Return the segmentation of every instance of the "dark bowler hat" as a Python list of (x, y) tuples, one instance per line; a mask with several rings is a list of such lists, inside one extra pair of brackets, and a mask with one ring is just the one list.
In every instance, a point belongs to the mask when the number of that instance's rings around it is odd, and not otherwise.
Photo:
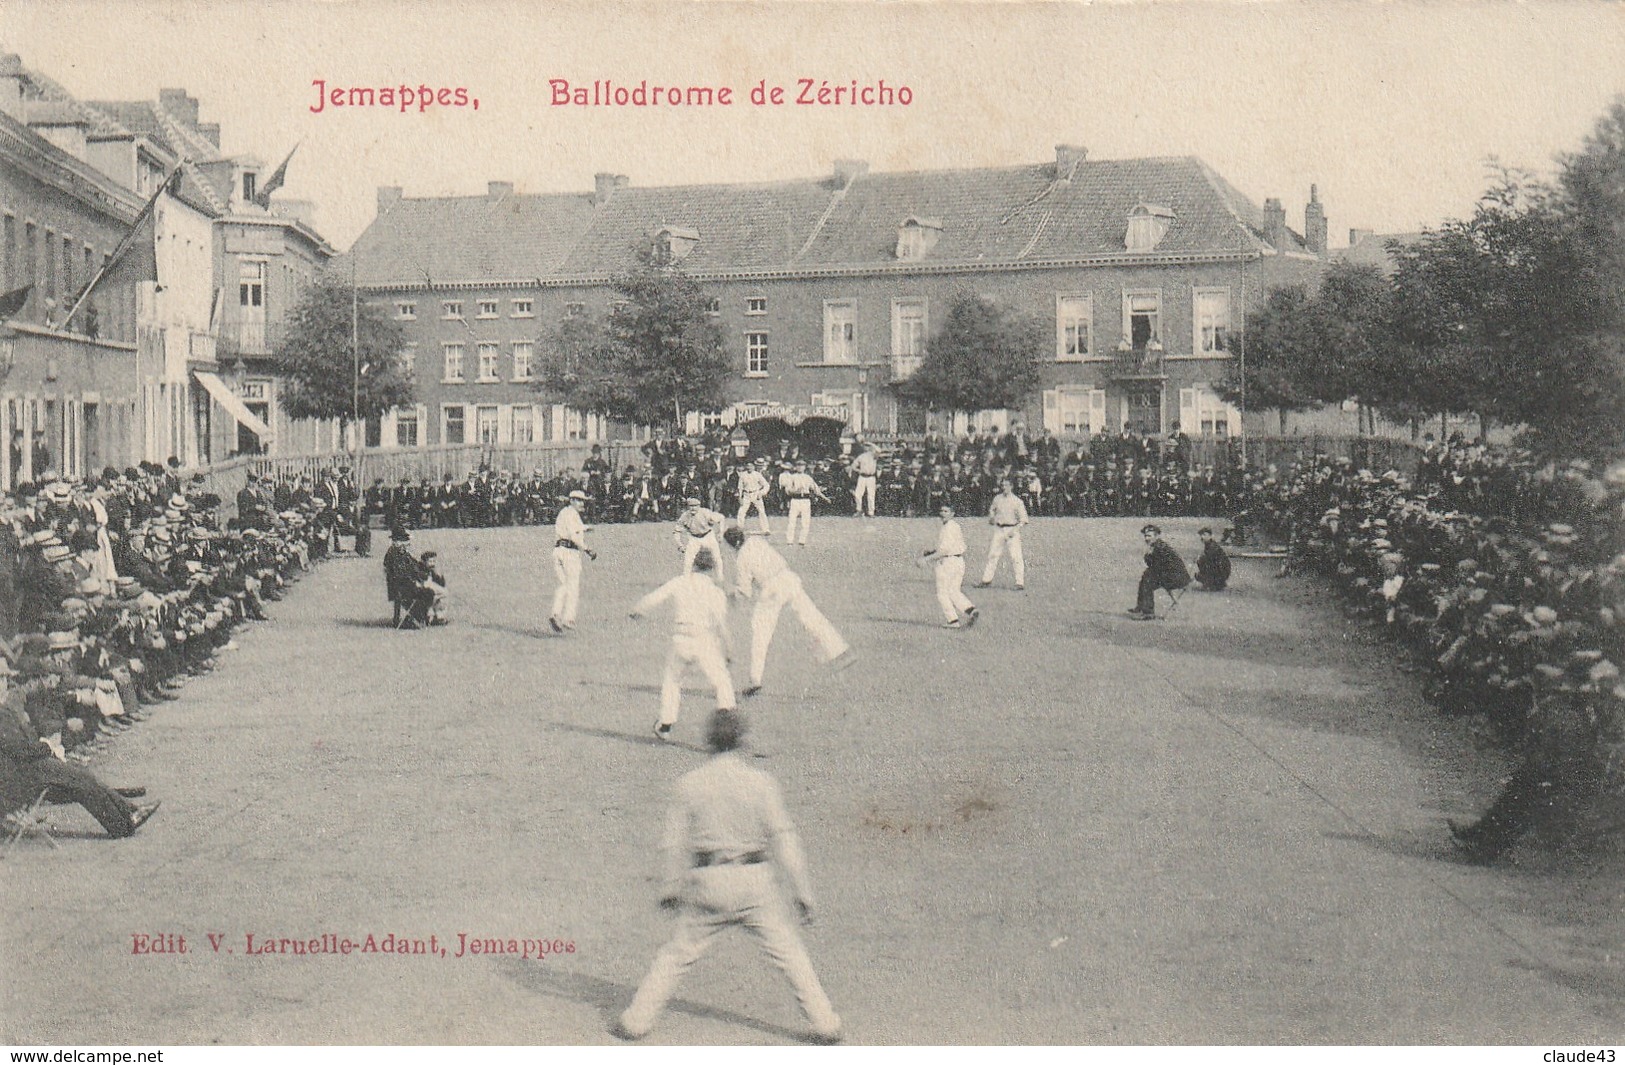
[(391, 542), (407, 542), (411, 539), (407, 530), (401, 527), (397, 527), (391, 530)]

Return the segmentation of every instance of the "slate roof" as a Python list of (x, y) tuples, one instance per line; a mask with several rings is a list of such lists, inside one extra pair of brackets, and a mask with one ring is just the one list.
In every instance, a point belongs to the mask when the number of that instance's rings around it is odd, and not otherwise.
[[(683, 258), (683, 268), (696, 276), (737, 273), (882, 271), (1013, 266), (1117, 257), (1136, 260), (1257, 253), (1264, 249), (1261, 210), (1196, 157), (1083, 161), (1066, 180), (1053, 163), (1012, 167), (860, 174), (843, 189), (834, 178), (790, 182), (617, 189), (601, 208), (586, 194), (483, 196), (400, 200), (382, 212), (356, 242), (359, 282), (378, 287), (526, 280), (595, 280), (626, 270), (661, 227), (678, 226), (698, 231), (700, 242)], [(1123, 244), (1130, 210), (1142, 203), (1166, 207), (1174, 215), (1167, 232), (1152, 253), (1128, 253)], [(897, 260), (898, 227), (911, 217), (941, 221), (942, 233), (923, 259)], [(1307, 251), (1300, 237), (1290, 233), (1287, 251)]]

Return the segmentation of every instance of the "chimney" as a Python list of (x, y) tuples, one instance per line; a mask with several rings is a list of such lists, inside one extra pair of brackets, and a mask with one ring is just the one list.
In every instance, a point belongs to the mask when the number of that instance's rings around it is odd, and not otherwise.
[(197, 99), (192, 97), (182, 88), (161, 88), (159, 94), (159, 105), (174, 117), (184, 122), (192, 129), (198, 126), (199, 104)]
[(488, 200), (495, 202), (512, 195), (514, 190), (513, 182), (499, 181), (488, 181)]
[(614, 189), (618, 190), (628, 187), (630, 178), (626, 175), (616, 175), (614, 179)]
[(859, 177), (867, 173), (869, 168), (868, 161), (849, 159), (839, 159), (834, 162), (834, 176), (837, 187), (843, 190), (847, 188)]
[(1305, 209), (1305, 223), (1304, 232), (1305, 242), (1309, 250), (1318, 255), (1323, 255), (1327, 252), (1328, 236), (1328, 226), (1323, 206), (1318, 199), (1318, 187), (1312, 183), (1309, 201)]
[(201, 124), (197, 127), (197, 131), (202, 137), (210, 142), (214, 147), (218, 149), (220, 145), (220, 138), (221, 128), (218, 123), (210, 123), (206, 124)]
[(1374, 230), (1366, 229), (1350, 228), (1348, 242), (1351, 248), (1374, 236)]
[(1286, 250), (1288, 246), (1285, 211), (1279, 198), (1267, 198), (1264, 204), (1263, 213), (1264, 239), (1278, 250)]
[(602, 206), (609, 202), (617, 188), (625, 186), (626, 180), (624, 176), (619, 176), (609, 172), (600, 172), (595, 174), (595, 191), (593, 199), (594, 206)]
[(403, 198), (403, 188), (399, 186), (378, 186), (377, 191), (377, 212), (381, 214), (391, 208)]
[(22, 89), (22, 78), (23, 70), (20, 56), (12, 53), (0, 54), (0, 111), (20, 121), (24, 120), (24, 113)]
[(1055, 146), (1056, 164), (1056, 179), (1061, 180), (1070, 180), (1077, 166), (1085, 161), (1087, 157), (1087, 148), (1082, 146), (1062, 144)]

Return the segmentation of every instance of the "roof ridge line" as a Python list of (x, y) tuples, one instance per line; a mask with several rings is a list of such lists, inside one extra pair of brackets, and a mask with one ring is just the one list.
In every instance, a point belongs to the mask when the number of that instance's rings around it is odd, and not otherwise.
[[(1254, 233), (1248, 222), (1241, 217), (1225, 188), (1221, 186), (1222, 178), (1199, 156), (1190, 155), (1179, 157), (1192, 161), (1205, 181), (1246, 238), (1255, 248), (1260, 249), (1267, 243)], [(1239, 190), (1234, 190), (1232, 185), (1231, 189), (1240, 195)]]

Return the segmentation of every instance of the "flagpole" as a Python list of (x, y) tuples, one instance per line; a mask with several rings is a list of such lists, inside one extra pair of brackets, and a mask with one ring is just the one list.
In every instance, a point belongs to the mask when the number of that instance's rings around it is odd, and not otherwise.
[(178, 165), (165, 179), (134, 220), (130, 231), (105, 261), (92, 279), (80, 292), (65, 317), (61, 319), (61, 327), (66, 329), (96, 286), (121, 260), (130, 249), (142, 225), (153, 211), (160, 199), (182, 169)]

